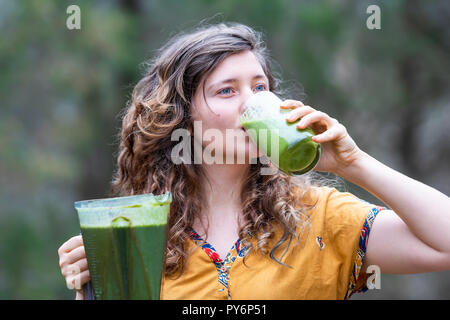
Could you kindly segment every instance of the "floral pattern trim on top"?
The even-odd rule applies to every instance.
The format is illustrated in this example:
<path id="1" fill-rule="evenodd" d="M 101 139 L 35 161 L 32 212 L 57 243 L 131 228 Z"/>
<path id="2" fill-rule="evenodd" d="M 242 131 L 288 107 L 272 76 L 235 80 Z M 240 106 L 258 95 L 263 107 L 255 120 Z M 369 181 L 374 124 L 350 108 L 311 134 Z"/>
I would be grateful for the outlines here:
<path id="1" fill-rule="evenodd" d="M 387 208 L 382 206 L 374 206 L 370 211 L 367 217 L 364 222 L 359 240 L 359 246 L 357 252 L 356 258 L 354 263 L 351 276 L 350 281 L 347 292 L 344 299 L 346 300 L 350 298 L 355 292 L 366 292 L 368 289 L 366 285 L 366 281 L 370 275 L 366 274 L 360 274 L 361 268 L 363 263 L 363 259 L 366 252 L 369 235 L 375 218 L 378 213 L 383 210 L 387 210 Z M 359 199 L 363 202 L 368 203 L 366 201 Z"/>
<path id="2" fill-rule="evenodd" d="M 240 258 L 244 257 L 248 251 L 246 247 L 242 245 L 240 238 L 236 241 L 231 249 L 223 261 L 213 246 L 206 241 L 196 232 L 192 228 L 190 235 L 191 240 L 197 245 L 201 247 L 204 252 L 208 255 L 214 264 L 218 272 L 218 279 L 219 283 L 224 287 L 218 291 L 228 290 L 228 296 L 230 299 L 230 293 L 228 289 L 228 283 L 229 281 L 231 264 L 239 257 Z"/>

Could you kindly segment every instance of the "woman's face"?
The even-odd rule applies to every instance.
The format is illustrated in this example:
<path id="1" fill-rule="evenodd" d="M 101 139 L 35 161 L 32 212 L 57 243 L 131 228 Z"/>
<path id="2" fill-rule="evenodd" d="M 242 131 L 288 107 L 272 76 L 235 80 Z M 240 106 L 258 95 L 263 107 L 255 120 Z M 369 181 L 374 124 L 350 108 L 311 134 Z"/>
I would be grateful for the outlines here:
<path id="1" fill-rule="evenodd" d="M 193 98 L 193 104 L 192 117 L 194 121 L 201 121 L 202 129 L 202 136 L 203 156 L 214 147 L 216 153 L 212 153 L 216 159 L 222 148 L 223 152 L 223 163 L 241 163 L 242 158 L 248 164 L 250 158 L 261 155 L 254 144 L 250 142 L 247 134 L 242 128 L 239 121 L 239 115 L 246 100 L 252 95 L 260 91 L 269 90 L 269 82 L 260 64 L 254 54 L 247 50 L 230 56 L 223 60 L 197 88 Z M 198 142 L 200 137 L 196 131 L 196 138 Z M 203 96 L 203 89 L 206 95 Z"/>

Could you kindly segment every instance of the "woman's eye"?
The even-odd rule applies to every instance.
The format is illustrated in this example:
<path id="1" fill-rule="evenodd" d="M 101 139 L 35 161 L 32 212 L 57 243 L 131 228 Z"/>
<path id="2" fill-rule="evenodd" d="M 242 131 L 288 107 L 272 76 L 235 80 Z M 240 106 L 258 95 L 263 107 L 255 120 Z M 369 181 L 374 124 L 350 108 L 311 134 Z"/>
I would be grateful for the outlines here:
<path id="1" fill-rule="evenodd" d="M 217 93 L 221 94 L 225 94 L 226 95 L 228 90 L 231 90 L 231 88 L 225 88 L 221 90 Z"/>
<path id="2" fill-rule="evenodd" d="M 232 88 L 228 87 L 227 88 L 221 89 L 218 93 L 218 94 L 223 95 L 228 95 L 232 93 Z M 259 90 L 257 89 L 260 88 L 259 91 L 263 91 L 267 90 L 265 85 L 264 84 L 260 84 L 255 87 L 255 90 Z"/>
<path id="3" fill-rule="evenodd" d="M 265 91 L 266 89 L 265 85 L 261 84 L 262 85 L 257 85 L 256 88 L 260 87 L 263 88 L 259 91 Z"/>

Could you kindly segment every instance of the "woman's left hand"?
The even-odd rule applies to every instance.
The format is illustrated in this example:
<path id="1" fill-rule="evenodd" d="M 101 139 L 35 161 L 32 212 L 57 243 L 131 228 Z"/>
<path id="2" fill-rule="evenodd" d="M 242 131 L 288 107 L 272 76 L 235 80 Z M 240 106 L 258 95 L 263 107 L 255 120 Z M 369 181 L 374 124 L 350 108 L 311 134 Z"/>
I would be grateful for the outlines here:
<path id="1" fill-rule="evenodd" d="M 283 102 L 280 108 L 285 109 L 294 109 L 285 115 L 287 122 L 294 122 L 301 118 L 301 121 L 297 124 L 297 128 L 302 129 L 309 127 L 313 130 L 316 135 L 312 139 L 314 142 L 321 143 L 322 149 L 322 154 L 320 159 L 314 170 L 319 171 L 336 173 L 343 170 L 352 164 L 353 162 L 361 157 L 363 153 L 349 135 L 345 127 L 335 119 L 323 112 L 316 110 L 309 106 L 305 106 L 301 101 L 287 99 Z"/>

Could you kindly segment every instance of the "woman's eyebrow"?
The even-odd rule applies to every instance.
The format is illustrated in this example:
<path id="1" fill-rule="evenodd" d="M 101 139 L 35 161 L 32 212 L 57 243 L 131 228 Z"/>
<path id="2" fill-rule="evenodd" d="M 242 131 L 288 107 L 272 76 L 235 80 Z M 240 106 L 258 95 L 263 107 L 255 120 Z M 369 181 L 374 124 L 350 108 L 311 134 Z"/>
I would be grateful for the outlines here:
<path id="1" fill-rule="evenodd" d="M 227 79 L 214 83 L 213 84 L 209 86 L 207 90 L 209 90 L 214 87 L 227 83 L 234 83 L 238 81 L 238 79 L 234 78 L 230 78 L 228 79 Z M 259 79 L 264 79 L 268 80 L 266 76 L 262 74 L 256 74 L 252 79 L 252 80 Z"/>

